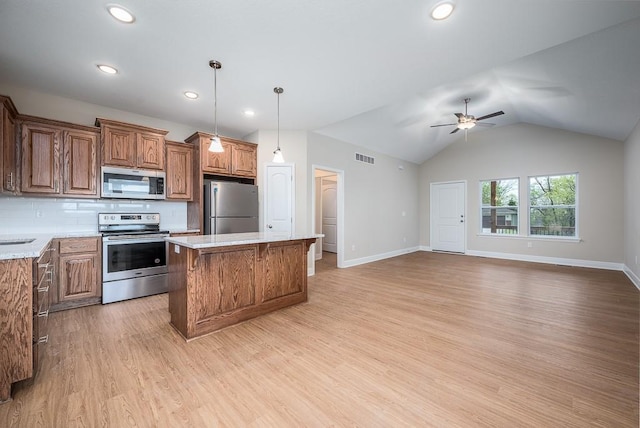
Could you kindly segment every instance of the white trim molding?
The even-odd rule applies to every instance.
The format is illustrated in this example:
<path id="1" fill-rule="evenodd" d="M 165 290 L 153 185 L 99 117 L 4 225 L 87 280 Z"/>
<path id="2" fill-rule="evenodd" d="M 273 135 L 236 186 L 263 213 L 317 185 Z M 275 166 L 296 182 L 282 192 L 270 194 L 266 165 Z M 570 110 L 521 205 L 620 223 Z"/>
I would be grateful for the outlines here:
<path id="1" fill-rule="evenodd" d="M 472 256 L 492 258 L 512 260 L 550 264 L 571 266 L 578 267 L 584 267 L 611 270 L 622 271 L 624 265 L 619 263 L 585 260 L 576 259 L 536 256 L 508 253 L 492 252 L 469 250 L 465 254 Z"/>
<path id="2" fill-rule="evenodd" d="M 429 246 L 425 246 L 421 245 L 420 247 L 419 245 L 419 251 L 426 251 L 431 252 L 432 250 L 433 249 Z"/>
<path id="3" fill-rule="evenodd" d="M 639 291 L 640 289 L 640 277 L 637 276 L 628 266 L 624 265 L 623 270 L 624 272 L 636 287 Z"/>
<path id="4" fill-rule="evenodd" d="M 415 252 L 419 251 L 421 249 L 418 246 L 414 247 L 402 249 L 380 254 L 369 256 L 351 260 L 346 260 L 341 267 L 345 268 L 352 267 L 373 262 L 394 257 Z"/>

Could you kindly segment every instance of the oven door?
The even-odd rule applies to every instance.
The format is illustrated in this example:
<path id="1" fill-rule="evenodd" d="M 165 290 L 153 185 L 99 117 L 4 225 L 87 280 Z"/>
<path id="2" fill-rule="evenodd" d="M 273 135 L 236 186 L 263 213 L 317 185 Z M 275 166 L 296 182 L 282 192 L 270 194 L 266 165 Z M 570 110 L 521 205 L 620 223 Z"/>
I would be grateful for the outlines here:
<path id="1" fill-rule="evenodd" d="M 167 264 L 168 244 L 163 237 L 143 238 L 144 237 L 119 236 L 103 238 L 103 282 L 161 274 L 168 272 Z"/>

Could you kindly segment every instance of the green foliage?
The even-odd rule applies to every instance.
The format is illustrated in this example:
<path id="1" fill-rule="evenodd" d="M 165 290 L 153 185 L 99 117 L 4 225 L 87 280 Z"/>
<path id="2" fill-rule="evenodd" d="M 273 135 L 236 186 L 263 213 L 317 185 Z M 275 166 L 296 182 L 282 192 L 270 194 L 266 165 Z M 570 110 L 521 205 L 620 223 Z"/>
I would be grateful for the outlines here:
<path id="1" fill-rule="evenodd" d="M 576 175 L 572 175 L 550 176 L 531 177 L 529 186 L 531 210 L 530 215 L 531 234 L 570 236 L 575 236 Z"/>
<path id="2" fill-rule="evenodd" d="M 481 182 L 482 196 L 482 206 L 518 206 L 518 179 L 509 179 L 507 180 L 501 180 L 485 181 Z M 491 183 L 496 182 L 496 200 L 493 205 L 491 201 Z"/>

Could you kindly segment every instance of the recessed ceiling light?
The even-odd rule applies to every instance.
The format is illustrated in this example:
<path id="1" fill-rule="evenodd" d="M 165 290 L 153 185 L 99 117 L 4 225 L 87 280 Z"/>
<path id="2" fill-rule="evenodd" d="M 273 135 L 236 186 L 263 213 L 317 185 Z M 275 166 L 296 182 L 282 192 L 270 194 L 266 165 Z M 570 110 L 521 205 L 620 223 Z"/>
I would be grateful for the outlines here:
<path id="1" fill-rule="evenodd" d="M 431 16 L 434 20 L 444 20 L 450 16 L 454 9 L 454 5 L 448 2 L 444 2 L 438 4 L 432 9 Z"/>
<path id="2" fill-rule="evenodd" d="M 184 96 L 189 99 L 191 99 L 193 100 L 198 98 L 199 96 L 198 94 L 192 91 L 186 91 L 185 93 L 184 91 Z"/>
<path id="3" fill-rule="evenodd" d="M 107 74 L 117 74 L 118 72 L 119 71 L 115 68 L 111 66 L 102 64 L 98 64 L 100 65 L 97 65 L 98 69 Z"/>
<path id="4" fill-rule="evenodd" d="M 247 109 L 243 111 L 243 114 L 247 117 L 253 117 L 255 116 L 255 112 L 252 110 Z"/>
<path id="5" fill-rule="evenodd" d="M 111 5 L 107 7 L 108 12 L 116 19 L 121 22 L 126 23 L 133 23 L 135 20 L 135 16 L 127 10 L 121 6 L 117 5 Z"/>

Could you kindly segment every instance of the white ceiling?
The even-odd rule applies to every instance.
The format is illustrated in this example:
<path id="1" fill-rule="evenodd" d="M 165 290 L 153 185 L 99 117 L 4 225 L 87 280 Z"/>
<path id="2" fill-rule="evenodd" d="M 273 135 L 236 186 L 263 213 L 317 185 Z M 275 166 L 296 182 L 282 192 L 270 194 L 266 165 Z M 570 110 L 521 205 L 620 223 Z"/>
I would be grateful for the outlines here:
<path id="1" fill-rule="evenodd" d="M 1 0 L 0 5 L 0 82 L 181 123 L 209 133 L 213 128 L 213 71 L 208 65 L 210 58 L 223 62 L 218 75 L 218 122 L 221 133 L 239 138 L 258 129 L 276 128 L 276 97 L 272 87 L 281 85 L 281 129 L 307 129 L 419 164 L 461 136 L 448 134 L 453 128 L 429 128 L 430 124 L 455 122 L 453 113 L 464 111 L 463 99 L 470 96 L 469 113 L 478 117 L 502 109 L 506 114 L 489 120 L 498 126 L 525 121 L 624 141 L 640 118 L 640 1 L 520 0 L 457 0 L 453 16 L 445 21 L 432 21 L 428 13 L 437 1 L 395 0 L 192 0 L 116 1 L 136 14 L 135 24 L 120 24 L 105 12 L 110 1 L 83 0 Z M 113 64 L 120 72 L 114 77 L 97 72 L 97 63 Z M 181 94 L 188 89 L 200 93 L 200 99 L 191 102 Z M 248 107 L 257 112 L 250 120 L 241 114 Z M 477 127 L 470 131 L 469 138 L 485 129 Z"/>

